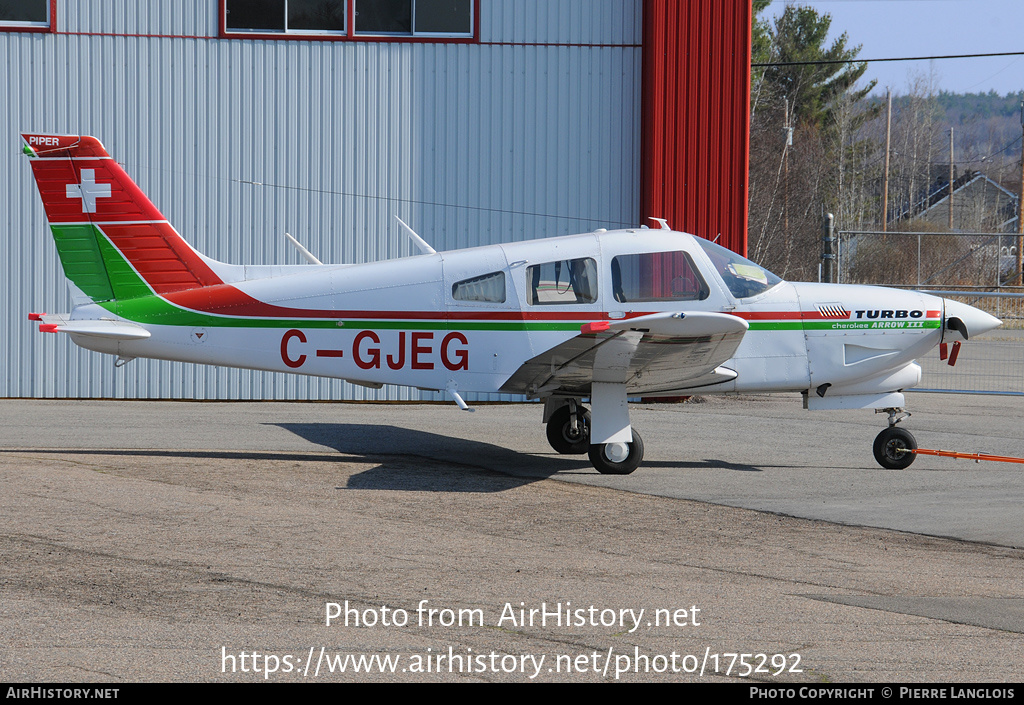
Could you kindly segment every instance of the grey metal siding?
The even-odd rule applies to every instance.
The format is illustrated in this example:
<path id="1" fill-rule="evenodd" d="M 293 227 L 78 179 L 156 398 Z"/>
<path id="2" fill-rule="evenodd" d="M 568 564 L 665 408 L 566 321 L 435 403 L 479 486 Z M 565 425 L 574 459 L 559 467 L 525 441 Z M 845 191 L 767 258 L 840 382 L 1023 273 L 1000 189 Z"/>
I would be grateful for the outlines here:
<path id="1" fill-rule="evenodd" d="M 27 311 L 66 312 L 71 304 L 29 168 L 18 149 L 20 131 L 46 131 L 97 136 L 188 241 L 204 254 L 223 261 L 259 264 L 301 261 L 282 236 L 290 231 L 324 262 L 361 262 L 410 254 L 413 249 L 392 218 L 398 214 L 439 250 L 639 224 L 640 0 L 483 0 L 480 44 L 217 40 L 214 0 L 58 2 L 57 34 L 0 33 L 0 54 L 6 70 L 0 73 L 0 132 L 9 148 L 0 151 L 5 188 L 0 191 L 0 254 L 4 266 L 0 396 L 235 399 L 420 399 L 432 395 L 393 387 L 377 392 L 331 380 L 141 360 L 115 370 L 111 357 L 77 349 L 65 336 L 40 334 L 26 318 Z"/>

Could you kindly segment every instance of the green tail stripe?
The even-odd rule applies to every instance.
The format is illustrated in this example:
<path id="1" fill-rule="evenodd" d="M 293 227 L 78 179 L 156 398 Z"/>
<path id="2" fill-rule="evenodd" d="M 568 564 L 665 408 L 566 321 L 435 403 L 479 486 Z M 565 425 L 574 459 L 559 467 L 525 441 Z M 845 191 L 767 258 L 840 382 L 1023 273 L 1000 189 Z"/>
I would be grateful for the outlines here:
<path id="1" fill-rule="evenodd" d="M 50 225 L 65 274 L 69 280 L 95 302 L 130 299 L 153 295 L 152 290 L 134 271 L 120 252 L 113 246 L 102 232 L 91 224 Z"/>
<path id="2" fill-rule="evenodd" d="M 97 239 L 97 232 L 91 224 L 51 226 L 58 253 L 66 276 L 71 282 L 95 302 L 109 301 L 115 298 L 114 292 Z"/>
<path id="3" fill-rule="evenodd" d="M 131 267 L 125 258 L 101 232 L 96 231 L 96 237 L 114 294 L 114 298 L 118 300 L 126 300 L 149 296 L 154 294 L 151 288 Z"/>

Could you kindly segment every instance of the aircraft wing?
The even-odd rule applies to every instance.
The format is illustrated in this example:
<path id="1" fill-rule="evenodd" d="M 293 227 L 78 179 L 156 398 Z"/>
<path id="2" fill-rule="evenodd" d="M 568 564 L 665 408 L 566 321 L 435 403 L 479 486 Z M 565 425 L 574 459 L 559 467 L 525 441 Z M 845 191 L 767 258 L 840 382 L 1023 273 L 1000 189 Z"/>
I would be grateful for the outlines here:
<path id="1" fill-rule="evenodd" d="M 581 334 L 550 349 L 525 362 L 501 387 L 502 392 L 538 397 L 558 393 L 588 396 L 593 382 L 625 383 L 627 395 L 649 394 L 724 382 L 736 377 L 736 372 L 718 366 L 733 356 L 749 326 L 745 320 L 727 314 L 699 312 L 660 313 L 619 321 L 605 321 L 582 325 Z"/>

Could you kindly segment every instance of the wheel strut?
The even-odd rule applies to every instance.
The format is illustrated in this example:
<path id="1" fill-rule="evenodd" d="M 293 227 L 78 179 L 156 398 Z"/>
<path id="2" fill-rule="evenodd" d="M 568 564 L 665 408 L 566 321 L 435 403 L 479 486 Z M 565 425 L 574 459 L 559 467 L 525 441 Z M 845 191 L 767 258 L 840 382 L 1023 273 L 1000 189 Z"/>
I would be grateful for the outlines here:
<path id="1" fill-rule="evenodd" d="M 912 415 L 911 413 L 900 407 L 890 407 L 892 408 L 876 409 L 874 413 L 888 413 L 888 426 L 891 428 Z"/>
<path id="2" fill-rule="evenodd" d="M 578 419 L 578 409 L 577 400 L 573 398 L 568 399 L 569 413 L 569 425 L 570 431 L 573 436 L 578 436 L 579 432 Z"/>

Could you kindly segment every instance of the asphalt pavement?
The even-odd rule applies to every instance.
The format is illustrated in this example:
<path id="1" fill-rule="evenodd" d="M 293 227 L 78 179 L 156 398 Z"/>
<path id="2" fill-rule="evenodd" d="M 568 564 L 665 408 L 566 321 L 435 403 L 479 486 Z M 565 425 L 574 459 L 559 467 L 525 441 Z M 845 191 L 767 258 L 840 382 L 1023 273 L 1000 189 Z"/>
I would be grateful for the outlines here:
<path id="1" fill-rule="evenodd" d="M 5 680 L 34 682 L 225 681 L 654 681 L 782 683 L 1018 682 L 1024 627 L 1021 466 L 920 457 L 908 470 L 888 471 L 875 465 L 869 446 L 886 419 L 867 412 L 805 412 L 796 397 L 746 397 L 673 405 L 637 405 L 632 419 L 646 441 L 647 459 L 630 477 L 599 476 L 584 458 L 557 456 L 546 444 L 539 405 L 482 405 L 473 414 L 435 405 L 0 400 L 0 565 L 0 672 Z M 911 394 L 909 427 L 924 447 L 1023 456 L 1018 399 Z"/>

